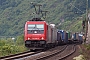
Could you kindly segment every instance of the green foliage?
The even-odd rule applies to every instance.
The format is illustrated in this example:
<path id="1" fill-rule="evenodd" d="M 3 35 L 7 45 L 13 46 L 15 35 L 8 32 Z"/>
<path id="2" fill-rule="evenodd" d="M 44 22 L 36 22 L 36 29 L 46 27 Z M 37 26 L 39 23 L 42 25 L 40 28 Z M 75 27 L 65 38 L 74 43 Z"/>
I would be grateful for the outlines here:
<path id="1" fill-rule="evenodd" d="M 1 46 L 5 45 L 6 41 L 2 40 L 0 40 L 0 46 Z"/>
<path id="2" fill-rule="evenodd" d="M 62 23 L 59 27 L 59 29 L 62 29 L 67 31 L 76 32 L 81 32 L 83 28 L 82 27 L 82 20 L 76 20 L 72 21 L 67 21 Z"/>
<path id="3" fill-rule="evenodd" d="M 51 0 L 53 1 L 49 0 L 0 0 L 0 35 L 3 36 L 17 36 L 19 37 L 15 38 L 15 40 L 10 39 L 12 38 L 1 39 L 0 37 L 0 56 L 2 56 L 16 53 L 21 52 L 26 50 L 26 48 L 24 46 L 24 42 L 23 35 L 21 35 L 25 33 L 23 33 L 24 29 L 24 25 L 26 21 L 32 19 L 33 17 L 32 13 L 35 12 L 33 6 L 29 3 L 31 2 L 40 3 L 44 6 L 42 6 L 42 10 L 48 10 L 49 12 L 47 14 L 47 18 L 45 20 L 50 23 L 55 23 L 57 26 L 59 22 L 60 23 L 62 24 L 57 28 L 66 30 L 70 31 L 75 32 L 79 31 L 78 32 L 82 31 L 81 20 L 77 20 L 73 19 L 73 17 L 76 18 L 81 16 L 85 16 L 86 6 L 86 0 Z M 90 9 L 90 5 L 89 3 L 89 7 Z M 64 20 L 64 22 L 61 21 Z M 20 35 L 22 36 L 19 36 Z"/>
<path id="4" fill-rule="evenodd" d="M 90 48 L 90 44 L 85 44 L 83 45 L 89 52 Z"/>
<path id="5" fill-rule="evenodd" d="M 23 44 L 24 46 L 24 35 L 20 35 L 22 36 L 18 36 L 16 42 L 18 45 L 22 45 Z"/>
<path id="6" fill-rule="evenodd" d="M 48 10 L 49 12 L 47 14 L 47 18 L 45 20 L 50 23 L 51 22 L 57 24 L 62 21 L 63 18 L 66 22 L 68 20 L 72 21 L 73 19 L 72 20 L 73 16 L 75 18 L 79 16 L 80 16 L 85 13 L 86 10 L 86 0 L 51 0 L 53 1 L 47 0 L 0 0 L 0 35 L 7 36 L 7 35 L 12 36 L 12 35 L 15 36 L 23 34 L 24 26 L 25 22 L 28 20 L 32 19 L 33 17 L 32 13 L 35 12 L 33 6 L 29 3 L 31 2 L 40 3 L 44 6 L 42 6 L 42 10 Z M 60 28 L 63 29 L 63 28 L 64 27 Z M 84 13 L 82 13 L 83 11 Z M 66 25 L 68 25 L 67 23 Z"/>
<path id="7" fill-rule="evenodd" d="M 25 48 L 24 44 L 23 35 L 19 36 L 15 39 L 13 41 L 12 38 L 7 38 L 7 40 L 0 40 L 0 56 L 4 56 L 12 54 L 14 54 L 26 51 L 28 49 L 26 48 Z"/>

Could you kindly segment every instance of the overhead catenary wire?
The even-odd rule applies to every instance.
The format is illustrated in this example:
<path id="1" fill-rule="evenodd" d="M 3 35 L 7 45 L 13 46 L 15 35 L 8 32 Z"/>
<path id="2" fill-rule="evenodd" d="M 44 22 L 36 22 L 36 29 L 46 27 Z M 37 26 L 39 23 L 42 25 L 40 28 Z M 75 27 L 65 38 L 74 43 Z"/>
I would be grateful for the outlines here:
<path id="1" fill-rule="evenodd" d="M 79 11 L 83 13 L 84 13 L 84 12 L 75 6 L 74 6 L 71 2 L 70 5 L 77 9 Z"/>
<path id="2" fill-rule="evenodd" d="M 45 11 L 41 10 L 41 6 L 43 5 L 39 4 L 36 4 L 38 3 L 31 2 L 31 3 L 33 6 L 35 10 L 35 13 L 32 14 L 38 16 L 41 14 L 41 15 L 45 20 L 46 16 L 46 15 L 48 11 Z M 34 15 L 34 18 L 38 18 L 40 17 L 35 17 Z M 37 7 L 39 8 L 36 8 Z M 37 9 L 38 9 L 38 10 L 37 11 Z"/>

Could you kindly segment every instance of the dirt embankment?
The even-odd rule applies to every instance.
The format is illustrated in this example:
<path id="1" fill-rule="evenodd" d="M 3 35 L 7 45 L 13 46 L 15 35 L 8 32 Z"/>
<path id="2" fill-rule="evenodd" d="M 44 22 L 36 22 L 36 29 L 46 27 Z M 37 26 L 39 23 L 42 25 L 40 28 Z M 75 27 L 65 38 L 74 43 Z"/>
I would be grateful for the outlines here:
<path id="1" fill-rule="evenodd" d="M 82 45 L 80 46 L 82 50 L 81 54 L 83 54 L 86 60 L 90 60 L 90 48 L 89 50 L 88 45 L 86 46 L 87 45 Z"/>

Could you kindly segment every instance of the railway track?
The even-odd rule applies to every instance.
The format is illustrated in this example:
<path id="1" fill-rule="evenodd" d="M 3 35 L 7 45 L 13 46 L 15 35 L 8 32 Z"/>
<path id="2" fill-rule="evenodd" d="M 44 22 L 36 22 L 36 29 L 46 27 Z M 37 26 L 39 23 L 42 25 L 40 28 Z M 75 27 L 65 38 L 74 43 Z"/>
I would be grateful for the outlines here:
<path id="1" fill-rule="evenodd" d="M 41 50 L 39 51 L 34 52 L 28 51 L 24 52 L 12 55 L 1 57 L 0 56 L 0 60 L 9 60 L 18 59 L 26 56 L 30 56 L 41 52 Z"/>
<path id="2" fill-rule="evenodd" d="M 40 51 L 33 52 L 29 51 L 18 54 L 12 55 L 10 56 L 0 57 L 0 60 L 10 60 L 19 59 L 23 57 L 27 57 L 27 58 L 23 60 L 62 60 L 66 59 L 66 58 L 74 53 L 76 49 L 75 50 L 75 45 L 63 45 L 65 46 L 60 46 L 47 50 L 42 52 Z M 29 56 L 29 57 L 28 58 L 28 56 Z"/>
<path id="3" fill-rule="evenodd" d="M 61 51 L 56 53 L 53 53 L 53 55 L 51 55 L 44 57 L 39 58 L 38 60 L 63 60 L 75 52 L 75 45 L 71 46 L 70 44 L 69 46 L 65 47 L 66 48 Z M 70 50 L 70 48 L 71 48 L 71 49 Z"/>
<path id="4" fill-rule="evenodd" d="M 62 52 L 65 48 L 66 50 L 66 47 L 69 45 L 66 45 L 62 46 L 58 46 L 54 48 L 48 50 L 38 54 L 31 56 L 27 59 L 25 60 L 43 60 L 50 57 L 51 56 L 55 56 L 53 55 L 60 53 L 58 52 Z"/>
<path id="5" fill-rule="evenodd" d="M 58 60 L 64 60 L 68 57 L 72 55 L 76 50 L 76 48 L 74 44 L 72 47 L 72 50 L 68 53 L 65 55 L 64 55 L 57 59 Z"/>
<path id="6" fill-rule="evenodd" d="M 76 49 L 75 50 L 75 45 L 67 45 L 61 48 L 60 47 L 57 49 L 55 48 L 54 52 L 53 50 L 49 52 L 47 51 L 46 50 L 43 54 L 39 55 L 39 53 L 37 56 L 33 56 L 27 59 L 28 60 L 62 60 L 66 59 L 66 58 L 74 53 Z"/>
<path id="7" fill-rule="evenodd" d="M 68 45 L 65 46 L 65 47 L 60 50 L 58 50 L 55 52 L 45 56 L 35 59 L 37 60 L 43 60 L 48 59 L 62 52 L 66 49 Z"/>

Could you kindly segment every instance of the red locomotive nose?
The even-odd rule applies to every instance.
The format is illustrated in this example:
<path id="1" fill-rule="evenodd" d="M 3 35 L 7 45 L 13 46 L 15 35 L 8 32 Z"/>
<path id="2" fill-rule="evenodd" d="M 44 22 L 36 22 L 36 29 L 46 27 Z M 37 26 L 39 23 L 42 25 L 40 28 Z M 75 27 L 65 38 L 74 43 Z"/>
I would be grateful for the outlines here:
<path id="1" fill-rule="evenodd" d="M 43 47 L 47 45 L 45 44 L 51 43 L 53 42 L 46 40 L 49 39 L 50 41 L 51 37 L 51 34 L 50 36 L 49 38 L 47 35 L 48 33 L 49 35 L 48 31 L 48 29 L 50 33 L 51 33 L 50 30 L 51 32 L 51 27 L 49 30 L 50 25 L 48 28 L 48 24 L 44 21 L 28 21 L 27 23 L 26 21 L 25 28 L 25 32 L 24 30 L 25 34 L 24 36 L 25 38 L 25 46 L 28 47 L 32 47 L 36 48 L 37 45 L 37 49 L 39 47 Z M 47 43 L 47 41 L 48 41 L 48 42 Z"/>
<path id="2" fill-rule="evenodd" d="M 28 34 L 28 36 L 27 40 L 45 40 L 45 35 L 43 34 Z"/>

